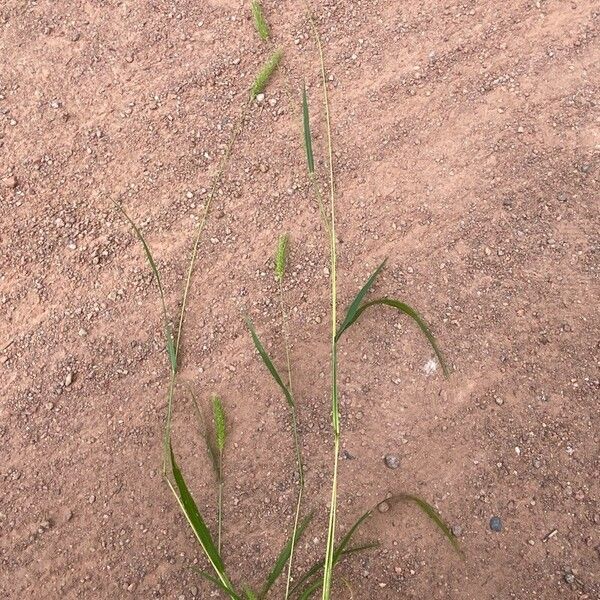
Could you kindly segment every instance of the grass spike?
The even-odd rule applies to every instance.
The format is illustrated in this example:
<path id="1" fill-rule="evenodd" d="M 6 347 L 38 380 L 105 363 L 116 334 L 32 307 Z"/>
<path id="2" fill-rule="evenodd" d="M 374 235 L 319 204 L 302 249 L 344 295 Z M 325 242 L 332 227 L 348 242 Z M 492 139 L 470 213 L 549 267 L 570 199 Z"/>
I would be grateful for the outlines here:
<path id="1" fill-rule="evenodd" d="M 270 38 L 270 33 L 269 28 L 264 15 L 261 2 L 257 0 L 253 0 L 252 5 L 252 11 L 253 21 L 257 32 L 262 41 L 266 41 Z"/>
<path id="2" fill-rule="evenodd" d="M 253 101 L 256 98 L 258 94 L 263 93 L 267 85 L 277 68 L 283 56 L 283 51 L 279 48 L 270 56 L 256 77 L 250 90 L 250 96 Z"/>
<path id="3" fill-rule="evenodd" d="M 224 408 L 220 397 L 216 395 L 213 395 L 212 400 L 213 415 L 215 426 L 215 439 L 217 448 L 220 453 L 224 452 L 226 437 L 226 420 Z"/>
<path id="4" fill-rule="evenodd" d="M 278 243 L 276 252 L 275 257 L 275 276 L 277 281 L 281 283 L 283 281 L 285 273 L 289 238 L 288 234 L 281 234 L 278 239 Z"/>

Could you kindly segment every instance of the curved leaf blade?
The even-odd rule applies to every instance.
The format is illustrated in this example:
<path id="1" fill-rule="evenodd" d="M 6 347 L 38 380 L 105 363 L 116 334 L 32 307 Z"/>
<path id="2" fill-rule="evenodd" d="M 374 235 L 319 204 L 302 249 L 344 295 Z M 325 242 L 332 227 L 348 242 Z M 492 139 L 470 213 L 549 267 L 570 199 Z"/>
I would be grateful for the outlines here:
<path id="1" fill-rule="evenodd" d="M 359 291 L 352 302 L 347 311 L 344 320 L 338 330 L 336 337 L 336 342 L 338 341 L 344 331 L 354 323 L 358 317 L 357 314 L 364 298 L 371 288 L 387 262 L 387 257 L 377 268 L 372 274 L 367 281 Z"/>
<path id="2" fill-rule="evenodd" d="M 242 600 L 242 598 L 230 589 L 226 587 L 223 583 L 216 578 L 205 572 L 195 567 L 194 570 L 200 575 L 212 583 L 224 592 L 233 600 Z"/>
<path id="3" fill-rule="evenodd" d="M 210 533 L 188 488 L 182 473 L 175 459 L 171 444 L 169 440 L 169 452 L 173 475 L 177 488 L 177 492 L 171 482 L 167 477 L 167 482 L 203 551 L 217 575 L 218 579 L 227 590 L 231 597 L 236 600 L 239 598 L 236 594 L 225 572 L 224 564 Z"/>
<path id="4" fill-rule="evenodd" d="M 356 531 L 368 517 L 372 514 L 372 509 L 366 512 L 355 522 L 335 548 L 333 554 L 333 568 L 344 555 L 360 551 L 369 549 L 378 545 L 373 543 L 346 549 Z M 325 560 L 321 559 L 312 565 L 297 581 L 291 591 L 290 595 L 297 593 L 302 594 L 300 588 L 324 567 Z M 319 586 L 323 583 L 319 578 L 318 582 Z"/>
<path id="5" fill-rule="evenodd" d="M 441 531 L 448 540 L 459 555 L 464 559 L 464 554 L 456 538 L 453 534 L 449 526 L 445 522 L 433 506 L 420 497 L 409 494 L 401 494 L 395 497 L 391 500 L 408 501 L 414 503 Z"/>
<path id="6" fill-rule="evenodd" d="M 438 345 L 436 340 L 425 321 L 417 311 L 407 304 L 395 299 L 386 297 L 383 297 L 366 303 L 353 313 L 352 319 L 345 321 L 345 327 L 338 330 L 338 338 L 352 325 L 356 322 L 365 311 L 371 307 L 381 305 L 389 306 L 396 309 L 411 318 L 418 326 L 429 342 L 441 366 L 445 376 L 449 376 L 450 370 Z"/>
<path id="7" fill-rule="evenodd" d="M 260 355 L 263 362 L 282 391 L 289 405 L 294 409 L 295 405 L 292 395 L 287 387 L 284 383 L 276 368 L 257 335 L 253 325 L 249 319 L 245 319 L 248 328 L 251 334 L 254 344 Z"/>
<path id="8" fill-rule="evenodd" d="M 268 576 L 266 581 L 258 597 L 260 600 L 264 599 L 275 582 L 281 574 L 290 556 L 293 546 L 294 548 L 307 527 L 314 516 L 310 513 L 302 521 L 297 528 L 295 536 L 292 534 L 278 556 L 272 569 Z"/>

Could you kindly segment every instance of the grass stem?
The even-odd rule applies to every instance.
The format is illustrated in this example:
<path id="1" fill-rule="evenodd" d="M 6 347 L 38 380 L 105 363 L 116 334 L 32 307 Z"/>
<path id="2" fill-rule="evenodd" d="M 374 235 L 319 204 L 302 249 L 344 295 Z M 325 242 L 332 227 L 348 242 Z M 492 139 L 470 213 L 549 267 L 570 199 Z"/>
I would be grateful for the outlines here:
<path id="1" fill-rule="evenodd" d="M 332 575 L 334 563 L 337 504 L 337 493 L 340 441 L 340 426 L 339 403 L 337 384 L 337 260 L 336 235 L 335 186 L 333 156 L 333 149 L 331 119 L 324 56 L 320 35 L 307 2 L 305 1 L 311 27 L 318 49 L 326 126 L 329 179 L 329 212 L 328 227 L 330 254 L 331 323 L 331 386 L 332 426 L 334 438 L 334 459 L 328 529 L 324 568 L 322 592 L 322 600 L 329 600 L 331 593 Z"/>

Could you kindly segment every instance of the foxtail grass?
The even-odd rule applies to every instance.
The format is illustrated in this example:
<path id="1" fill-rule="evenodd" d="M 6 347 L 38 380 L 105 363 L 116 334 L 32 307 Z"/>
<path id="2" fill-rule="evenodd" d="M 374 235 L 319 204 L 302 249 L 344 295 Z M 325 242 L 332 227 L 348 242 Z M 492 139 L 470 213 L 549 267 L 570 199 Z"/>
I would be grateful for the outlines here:
<path id="1" fill-rule="evenodd" d="M 219 396 L 213 395 L 212 401 L 213 415 L 215 431 L 215 443 L 217 451 L 217 456 L 218 498 L 218 504 L 217 508 L 218 522 L 218 550 L 221 551 L 222 523 L 222 507 L 223 487 L 224 483 L 223 478 L 223 455 L 225 447 L 226 435 L 226 422 L 225 413 L 222 402 Z"/>
<path id="2" fill-rule="evenodd" d="M 339 327 L 337 323 L 337 251 L 336 228 L 336 195 L 333 158 L 332 131 L 327 79 L 321 38 L 313 18 L 309 10 L 309 19 L 316 44 L 319 58 L 321 84 L 325 117 L 329 198 L 328 214 L 327 215 L 320 195 L 315 172 L 315 163 L 311 133 L 309 108 L 306 87 L 302 91 L 302 106 L 304 141 L 307 163 L 308 176 L 315 189 L 322 217 L 326 222 L 329 241 L 331 314 L 331 404 L 333 447 L 333 464 L 329 516 L 322 582 L 322 600 L 330 600 L 334 568 L 340 554 L 336 552 L 337 497 L 340 443 L 341 437 L 339 396 L 338 391 L 338 344 L 343 333 L 356 322 L 365 311 L 372 307 L 380 305 L 392 307 L 411 318 L 418 326 L 432 346 L 434 351 L 442 366 L 445 374 L 449 372 L 435 339 L 422 317 L 410 306 L 397 300 L 385 297 L 366 303 L 365 298 L 383 269 L 386 261 L 382 262 L 355 296 L 347 311 L 344 319 Z M 301 597 L 308 598 L 319 588 L 316 581 Z M 430 507 L 426 502 L 422 501 L 421 508 Z M 428 515 L 433 519 L 433 512 Z"/>
<path id="3" fill-rule="evenodd" d="M 283 56 L 283 51 L 279 49 L 271 54 L 257 75 L 250 89 L 250 96 L 253 101 L 259 94 L 264 92 L 269 81 L 275 72 Z"/>
<path id="4" fill-rule="evenodd" d="M 261 2 L 257 0 L 253 0 L 252 5 L 252 13 L 254 25 L 257 32 L 262 41 L 266 41 L 270 38 L 270 33 L 269 28 L 264 15 Z"/>

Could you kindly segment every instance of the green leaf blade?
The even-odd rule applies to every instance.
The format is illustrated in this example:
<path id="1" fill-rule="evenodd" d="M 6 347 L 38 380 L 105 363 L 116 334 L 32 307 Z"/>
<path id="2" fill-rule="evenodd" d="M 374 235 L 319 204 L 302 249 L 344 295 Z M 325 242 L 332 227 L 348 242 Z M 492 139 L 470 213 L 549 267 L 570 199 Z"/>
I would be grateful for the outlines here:
<path id="1" fill-rule="evenodd" d="M 417 311 L 407 304 L 395 299 L 386 297 L 382 297 L 366 303 L 361 306 L 354 314 L 353 318 L 342 328 L 338 332 L 338 337 L 358 320 L 363 313 L 370 308 L 375 306 L 382 305 L 392 307 L 411 318 L 418 326 L 427 339 L 433 350 L 442 368 L 444 374 L 447 378 L 450 374 L 450 370 L 434 336 L 425 321 Z"/>
<path id="2" fill-rule="evenodd" d="M 252 322 L 248 319 L 246 319 L 246 324 L 249 330 L 256 349 L 257 349 L 263 362 L 282 391 L 290 407 L 295 408 L 294 400 L 289 390 L 283 381 L 272 361 L 257 335 Z"/>
<path id="3" fill-rule="evenodd" d="M 300 523 L 294 535 L 292 532 L 292 534 L 282 549 L 276 560 L 272 569 L 267 577 L 266 581 L 258 597 L 260 600 L 265 599 L 269 591 L 281 574 L 292 552 L 292 548 L 296 546 L 300 538 L 313 518 L 313 514 L 309 514 Z"/>
<path id="4" fill-rule="evenodd" d="M 177 487 L 177 492 L 168 478 L 167 482 L 170 488 L 176 498 L 185 517 L 192 529 L 197 540 L 221 583 L 232 594 L 232 597 L 237 597 L 233 588 L 225 572 L 224 564 L 210 533 L 188 488 L 182 473 L 175 459 L 172 447 L 169 440 L 169 451 L 172 470 L 174 480 Z"/>
<path id="5" fill-rule="evenodd" d="M 314 174 L 314 160 L 312 142 L 308 101 L 305 85 L 303 88 L 303 124 L 304 142 L 308 166 L 308 171 L 310 175 Z"/>
<path id="6" fill-rule="evenodd" d="M 395 498 L 397 499 L 412 502 L 437 526 L 448 540 L 459 555 L 464 559 L 464 554 L 456 538 L 453 534 L 449 526 L 445 522 L 433 506 L 420 497 L 409 494 L 401 494 Z"/>
<path id="7" fill-rule="evenodd" d="M 368 293 L 387 262 L 387 257 L 377 268 L 372 274 L 357 294 L 348 309 L 345 317 L 336 335 L 336 343 L 341 336 L 356 320 L 358 318 L 357 313 L 358 313 L 362 302 L 364 298 Z"/>

